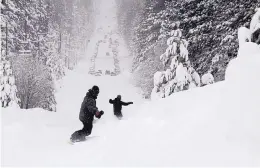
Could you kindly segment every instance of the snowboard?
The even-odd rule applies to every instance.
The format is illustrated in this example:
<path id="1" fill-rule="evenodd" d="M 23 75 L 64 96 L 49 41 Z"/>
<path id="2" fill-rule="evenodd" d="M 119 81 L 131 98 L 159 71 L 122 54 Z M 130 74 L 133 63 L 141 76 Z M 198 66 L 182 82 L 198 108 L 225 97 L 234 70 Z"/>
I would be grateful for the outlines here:
<path id="1" fill-rule="evenodd" d="M 80 131 L 76 131 L 71 135 L 70 140 L 70 142 L 73 144 L 77 142 L 81 142 L 86 140 L 86 136 L 85 136 L 81 134 L 80 135 Z"/>
<path id="2" fill-rule="evenodd" d="M 94 138 L 97 138 L 99 136 L 89 136 L 79 139 L 75 139 L 69 138 L 71 139 L 67 142 L 72 145 L 79 143 L 81 143 Z"/>
<path id="3" fill-rule="evenodd" d="M 86 137 L 84 140 L 73 140 L 71 139 L 67 142 L 72 145 L 73 145 L 77 143 L 86 141 Z"/>
<path id="4" fill-rule="evenodd" d="M 115 116 L 118 120 L 122 120 L 123 116 L 121 115 L 115 115 Z"/>

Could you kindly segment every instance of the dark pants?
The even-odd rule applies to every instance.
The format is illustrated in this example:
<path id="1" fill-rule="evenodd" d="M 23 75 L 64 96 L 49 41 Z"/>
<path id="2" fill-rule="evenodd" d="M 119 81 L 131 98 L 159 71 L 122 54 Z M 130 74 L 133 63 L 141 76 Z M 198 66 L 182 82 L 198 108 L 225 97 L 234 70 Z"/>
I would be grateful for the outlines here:
<path id="1" fill-rule="evenodd" d="M 71 135 L 71 139 L 74 140 L 84 140 L 85 138 L 85 136 L 89 136 L 91 134 L 93 126 L 92 122 L 82 122 L 83 124 L 83 128 L 80 130 L 76 131 Z"/>
<path id="2" fill-rule="evenodd" d="M 121 111 L 114 111 L 114 115 L 119 118 L 122 118 L 123 116 Z"/>
<path id="3" fill-rule="evenodd" d="M 83 123 L 83 127 L 81 131 L 80 129 L 81 134 L 84 134 L 82 135 L 87 136 L 91 134 L 93 126 L 92 122 L 88 123 L 84 122 L 81 123 Z"/>

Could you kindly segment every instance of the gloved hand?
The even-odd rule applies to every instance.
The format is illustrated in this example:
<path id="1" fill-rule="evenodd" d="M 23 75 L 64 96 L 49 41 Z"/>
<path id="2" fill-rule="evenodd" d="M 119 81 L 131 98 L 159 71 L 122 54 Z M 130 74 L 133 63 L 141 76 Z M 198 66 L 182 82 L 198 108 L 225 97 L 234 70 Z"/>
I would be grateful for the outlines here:
<path id="1" fill-rule="evenodd" d="M 100 112 L 98 110 L 95 114 L 96 117 L 100 115 Z"/>
<path id="2" fill-rule="evenodd" d="M 100 119 L 101 117 L 104 113 L 102 110 L 101 111 L 97 111 L 95 115 L 96 117 L 96 118 Z"/>
<path id="3" fill-rule="evenodd" d="M 133 102 L 130 102 L 130 104 L 133 104 Z"/>
<path id="4" fill-rule="evenodd" d="M 100 113 L 101 117 L 104 113 L 104 111 L 101 110 Z"/>

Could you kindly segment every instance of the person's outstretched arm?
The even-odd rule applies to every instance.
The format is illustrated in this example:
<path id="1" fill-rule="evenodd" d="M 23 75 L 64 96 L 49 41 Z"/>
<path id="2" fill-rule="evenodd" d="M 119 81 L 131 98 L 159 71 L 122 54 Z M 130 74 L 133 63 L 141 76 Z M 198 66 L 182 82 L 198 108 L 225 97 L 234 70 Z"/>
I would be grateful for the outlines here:
<path id="1" fill-rule="evenodd" d="M 110 99 L 109 98 L 109 103 L 112 104 L 114 104 L 114 100 Z"/>
<path id="2" fill-rule="evenodd" d="M 133 104 L 133 102 L 125 102 L 121 101 L 121 104 L 125 106 L 127 106 L 131 104 Z"/>

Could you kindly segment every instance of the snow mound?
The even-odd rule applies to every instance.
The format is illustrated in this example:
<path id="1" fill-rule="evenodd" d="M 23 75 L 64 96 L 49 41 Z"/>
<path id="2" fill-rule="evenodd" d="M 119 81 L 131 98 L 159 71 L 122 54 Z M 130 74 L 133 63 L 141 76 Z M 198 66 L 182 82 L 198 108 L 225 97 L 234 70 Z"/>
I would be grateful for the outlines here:
<path id="1" fill-rule="evenodd" d="M 205 85 L 213 84 L 214 82 L 214 78 L 212 74 L 208 72 L 209 73 L 204 74 L 201 78 L 201 83 Z"/>
<path id="2" fill-rule="evenodd" d="M 259 109 L 260 91 L 260 49 L 259 45 L 249 42 L 241 46 L 238 53 L 238 57 L 231 61 L 230 62 L 226 71 L 226 85 L 224 91 L 223 101 L 221 111 L 225 111 L 225 116 L 223 112 L 223 121 L 230 123 L 226 130 L 229 132 L 229 137 L 234 143 L 239 144 L 245 149 L 252 154 L 251 159 L 255 161 L 251 163 L 260 164 L 260 129 L 260 113 Z"/>
<path id="3" fill-rule="evenodd" d="M 256 108 L 259 98 L 259 90 L 254 83 L 255 79 L 251 82 L 247 80 L 247 76 L 243 70 L 244 64 L 234 63 L 233 67 L 228 67 L 229 72 L 240 73 L 243 79 L 227 77 L 227 81 L 219 83 L 172 94 L 168 98 L 142 103 L 137 96 L 134 89 L 130 87 L 128 79 L 122 74 L 115 77 L 94 77 L 84 74 L 84 65 L 65 78 L 66 82 L 58 94 L 58 113 L 47 112 L 40 109 L 26 110 L 15 109 L 11 110 L 6 109 L 3 113 L 3 165 L 30 166 L 135 166 L 251 166 L 260 166 L 260 141 L 259 106 Z M 78 120 L 79 107 L 86 91 L 93 84 L 99 84 L 101 91 L 98 100 L 98 107 L 104 110 L 105 114 L 101 119 L 95 121 L 92 137 L 96 137 L 85 143 L 72 146 L 66 142 L 69 137 L 75 130 L 79 129 L 83 126 Z M 119 121 L 113 116 L 112 107 L 108 102 L 108 98 L 112 98 L 118 94 L 123 94 L 123 100 L 135 102 L 132 106 L 123 108 L 124 119 Z M 236 80 L 244 81 L 243 85 L 237 84 Z M 254 71 L 258 68 L 255 61 Z M 238 57 L 238 61 L 246 57 Z M 238 71 L 230 71 L 236 67 Z M 247 73 L 252 72 L 249 67 Z"/>
<path id="4" fill-rule="evenodd" d="M 251 40 L 251 34 L 250 30 L 245 27 L 240 27 L 238 30 L 238 36 L 239 42 L 239 46 L 242 46 L 244 43 L 252 41 Z"/>
<path id="5" fill-rule="evenodd" d="M 235 85 L 246 84 L 247 86 L 250 82 L 250 85 L 254 85 L 254 84 L 259 82 L 259 75 L 256 73 L 260 71 L 259 63 L 260 61 L 260 46 L 255 43 L 249 42 L 247 42 L 240 47 L 237 58 L 231 60 L 226 71 L 226 81 L 232 82 L 234 83 L 239 82 Z"/>

